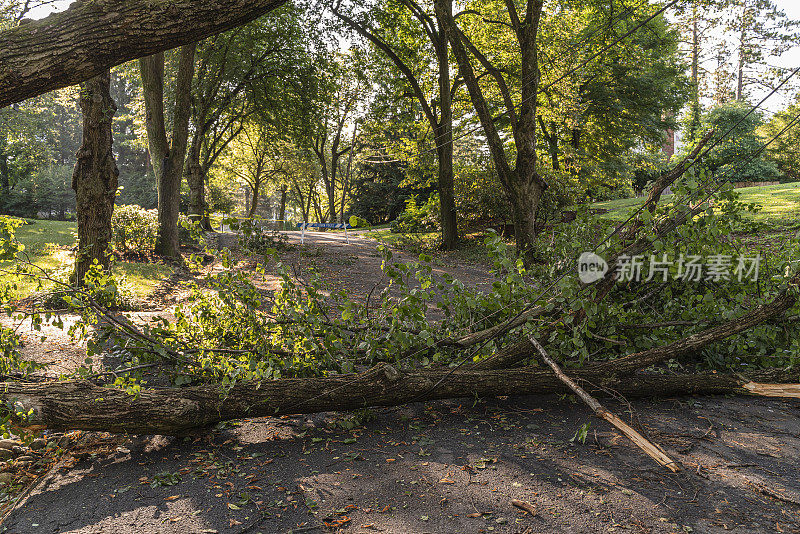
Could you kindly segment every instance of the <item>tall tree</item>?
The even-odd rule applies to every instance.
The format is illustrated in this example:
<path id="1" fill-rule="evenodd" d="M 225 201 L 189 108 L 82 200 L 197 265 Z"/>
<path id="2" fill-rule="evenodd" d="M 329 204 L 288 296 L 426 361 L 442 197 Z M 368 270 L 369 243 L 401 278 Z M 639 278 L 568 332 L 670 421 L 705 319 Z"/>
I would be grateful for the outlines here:
<path id="1" fill-rule="evenodd" d="M 171 141 L 167 137 L 164 103 L 164 90 L 165 58 L 163 52 L 139 60 L 146 111 L 146 125 L 151 162 L 158 187 L 158 220 L 159 226 L 155 252 L 162 256 L 175 258 L 180 256 L 178 223 L 180 206 L 180 187 L 188 141 L 188 130 L 191 113 L 191 85 L 194 72 L 194 60 L 196 44 L 181 46 L 178 69 L 175 80 L 175 100 L 173 113 Z"/>
<path id="2" fill-rule="evenodd" d="M 251 218 L 255 216 L 261 199 L 268 184 L 275 181 L 276 177 L 286 172 L 287 148 L 280 140 L 280 135 L 275 126 L 271 124 L 263 116 L 256 114 L 249 118 L 229 150 L 226 165 L 229 171 L 245 184 L 250 196 L 247 216 Z"/>
<path id="3" fill-rule="evenodd" d="M 326 195 L 327 207 L 322 218 L 333 222 L 343 217 L 343 212 L 339 212 L 336 195 L 342 191 L 341 168 L 344 157 L 355 147 L 348 143 L 347 127 L 353 125 L 361 94 L 363 81 L 356 65 L 358 60 L 357 51 L 351 51 L 347 54 L 321 52 L 318 56 L 316 68 L 306 73 L 305 79 L 300 81 L 303 87 L 299 92 L 303 118 L 300 122 L 301 143 L 309 148 L 316 157 Z M 317 79 L 309 79 L 310 75 Z"/>
<path id="4" fill-rule="evenodd" d="M 544 0 L 528 0 L 521 19 L 514 0 L 505 0 L 506 13 L 477 13 L 484 20 L 493 21 L 505 16 L 515 42 L 520 70 L 516 73 L 503 72 L 494 65 L 484 53 L 477 49 L 456 23 L 452 10 L 452 0 L 436 0 L 437 17 L 443 24 L 461 73 L 483 130 L 496 170 L 511 203 L 517 249 L 528 261 L 533 259 L 533 249 L 537 233 L 536 218 L 540 203 L 547 184 L 537 171 L 537 96 L 540 80 L 537 38 Z M 470 53 L 486 71 L 495 83 L 494 88 L 501 95 L 514 140 L 513 150 L 504 143 L 498 126 L 487 102 L 486 91 L 481 84 L 471 61 Z M 517 87 L 517 100 L 513 98 L 512 87 Z M 515 151 L 516 159 L 514 166 L 509 163 Z"/>
<path id="5" fill-rule="evenodd" d="M 630 150 L 651 145 L 662 146 L 664 132 L 675 127 L 675 117 L 686 102 L 690 89 L 679 48 L 680 36 L 663 16 L 647 21 L 647 25 L 595 59 L 590 59 L 602 46 L 615 41 L 635 29 L 656 11 L 651 7 L 639 8 L 632 13 L 620 10 L 621 5 L 584 2 L 569 10 L 543 14 L 539 37 L 539 47 L 547 52 L 542 74 L 538 119 L 549 157 L 541 161 L 540 172 L 562 182 L 568 177 L 577 183 L 582 197 L 601 198 L 605 190 L 616 190 L 629 175 Z M 500 66 L 508 70 L 514 68 L 514 63 Z M 582 67 L 574 72 L 575 64 Z"/>
<path id="6" fill-rule="evenodd" d="M 201 220 L 204 228 L 209 229 L 205 187 L 210 170 L 227 146 L 242 130 L 248 117 L 265 107 L 279 106 L 280 94 L 286 92 L 286 80 L 291 80 L 297 63 L 304 61 L 300 30 L 302 26 L 298 9 L 292 5 L 277 9 L 271 16 L 208 39 L 198 45 L 196 74 L 192 91 L 192 135 L 186 167 L 186 175 L 189 188 L 189 216 Z"/>
<path id="7" fill-rule="evenodd" d="M 75 264 L 74 278 L 77 285 L 83 285 L 85 275 L 95 261 L 106 270 L 109 266 L 108 248 L 112 235 L 111 222 L 118 183 L 118 171 L 113 154 L 112 119 L 117 108 L 110 94 L 110 71 L 82 83 L 80 105 L 83 115 L 83 141 L 78 154 L 73 176 L 72 186 L 76 193 L 77 205 L 78 251 Z"/>
<path id="8" fill-rule="evenodd" d="M 398 14 L 388 10 L 380 10 L 376 5 L 369 17 L 381 22 L 381 28 L 372 28 L 367 22 L 358 20 L 345 12 L 341 6 L 334 7 L 334 14 L 389 58 L 405 79 L 431 127 L 438 166 L 437 180 L 440 204 L 440 221 L 442 233 L 442 249 L 449 250 L 455 248 L 458 242 L 458 233 L 454 186 L 453 155 L 453 113 L 452 106 L 453 88 L 451 81 L 448 42 L 439 12 L 412 0 L 389 0 L 386 7 L 397 8 L 407 12 Z M 416 31 L 425 37 L 424 42 L 431 47 L 435 60 L 433 67 L 438 87 L 432 96 L 425 92 L 423 78 L 430 75 L 428 61 L 422 60 L 416 47 L 422 43 L 402 30 L 406 25 L 395 19 L 404 15 L 417 22 Z"/>
<path id="9" fill-rule="evenodd" d="M 688 4 L 679 4 L 676 8 L 679 25 L 683 39 L 684 48 L 689 59 L 690 71 L 690 96 L 687 125 L 687 139 L 697 139 L 700 132 L 700 126 L 702 109 L 701 100 L 704 95 L 704 78 L 708 71 L 702 66 L 711 53 L 709 44 L 722 23 L 719 10 L 726 0 L 696 0 Z"/>
<path id="10" fill-rule="evenodd" d="M 764 61 L 768 56 L 778 56 L 795 45 L 798 35 L 797 30 L 798 22 L 787 19 L 784 11 L 778 8 L 772 0 L 738 0 L 740 14 L 738 20 L 734 20 L 733 29 L 738 31 L 740 44 L 738 53 L 736 99 L 743 100 L 746 86 L 752 83 L 759 83 L 758 79 L 747 78 L 748 71 L 756 64 Z"/>

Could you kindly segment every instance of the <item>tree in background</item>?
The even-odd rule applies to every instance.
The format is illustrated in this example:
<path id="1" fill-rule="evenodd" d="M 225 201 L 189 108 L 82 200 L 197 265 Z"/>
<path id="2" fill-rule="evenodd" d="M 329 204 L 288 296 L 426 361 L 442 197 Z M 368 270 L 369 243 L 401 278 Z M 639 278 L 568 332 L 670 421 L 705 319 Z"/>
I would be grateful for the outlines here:
<path id="1" fill-rule="evenodd" d="M 416 99 L 433 133 L 432 139 L 437 157 L 437 181 L 440 203 L 439 207 L 443 249 L 450 250 L 456 247 L 458 240 L 458 230 L 454 191 L 453 147 L 453 115 L 452 102 L 454 87 L 451 81 L 448 42 L 442 23 L 432 4 L 428 5 L 410 0 L 389 0 L 372 6 L 356 20 L 353 8 L 346 10 L 338 3 L 333 12 L 349 27 L 366 39 L 392 62 L 394 67 L 401 73 L 412 97 Z M 366 21 L 367 15 L 373 24 Z"/>
<path id="2" fill-rule="evenodd" d="M 186 45 L 180 48 L 180 57 L 174 87 L 175 102 L 172 114 L 172 133 L 170 141 L 167 137 L 164 96 L 165 55 L 160 53 L 140 59 L 140 64 L 146 113 L 147 135 L 151 162 L 158 187 L 158 200 L 159 230 L 155 253 L 167 257 L 180 257 L 178 223 L 180 208 L 180 188 L 188 142 L 188 131 L 191 112 L 191 85 L 194 72 L 194 58 L 196 45 Z"/>
<path id="3" fill-rule="evenodd" d="M 775 79 L 783 76 L 785 71 L 771 67 L 766 63 L 769 56 L 779 56 L 796 44 L 798 37 L 798 22 L 787 19 L 784 11 L 778 8 L 772 0 L 731 0 L 723 3 L 723 8 L 728 14 L 727 24 L 730 32 L 734 34 L 738 40 L 739 44 L 736 54 L 736 85 L 735 96 L 736 100 L 743 100 L 746 96 L 747 88 L 752 85 L 760 85 L 771 88 Z"/>
<path id="4" fill-rule="evenodd" d="M 543 14 L 539 44 L 546 53 L 542 68 L 542 87 L 537 118 L 547 154 L 541 159 L 540 172 L 550 177 L 549 182 L 554 186 L 548 195 L 564 197 L 560 204 L 612 198 L 628 194 L 634 168 L 630 159 L 631 151 L 663 145 L 665 132 L 678 126 L 675 119 L 687 100 L 689 89 L 679 48 L 679 34 L 662 15 L 657 17 L 614 47 L 598 57 L 591 59 L 604 44 L 617 40 L 647 20 L 656 10 L 652 7 L 626 9 L 623 4 L 584 2 L 565 11 Z M 574 73 L 575 65 L 583 66 Z"/>
<path id="5" fill-rule="evenodd" d="M 241 133 L 248 117 L 266 107 L 280 105 L 281 95 L 290 89 L 296 66 L 305 62 L 306 47 L 302 43 L 302 14 L 296 6 L 286 6 L 278 9 L 270 16 L 203 41 L 197 47 L 197 70 L 192 89 L 192 138 L 189 148 L 186 166 L 186 176 L 189 189 L 189 216 L 200 220 L 204 228 L 209 229 L 206 189 L 210 170 L 232 140 Z"/>
<path id="6" fill-rule="evenodd" d="M 727 132 L 733 128 L 729 135 L 723 139 L 703 158 L 702 163 L 719 179 L 738 182 L 740 181 L 751 182 L 776 180 L 780 175 L 777 166 L 760 155 L 756 156 L 763 143 L 757 132 L 763 121 L 761 114 L 755 111 L 744 118 L 751 111 L 751 107 L 741 102 L 735 101 L 710 109 L 703 119 L 705 128 L 721 132 Z"/>
<path id="7" fill-rule="evenodd" d="M 688 4 L 679 4 L 676 8 L 679 24 L 677 29 L 681 32 L 684 50 L 689 59 L 690 71 L 690 95 L 688 115 L 686 121 L 686 137 L 690 140 L 698 139 L 700 132 L 702 108 L 701 99 L 705 92 L 709 70 L 702 65 L 710 59 L 711 50 L 707 43 L 712 42 L 713 32 L 719 28 L 722 21 L 716 11 L 723 0 L 696 0 Z"/>
<path id="8" fill-rule="evenodd" d="M 292 122 L 298 129 L 296 136 L 301 147 L 310 150 L 316 157 L 326 197 L 326 208 L 320 220 L 333 222 L 343 220 L 345 202 L 336 202 L 347 196 L 347 169 L 342 167 L 348 163 L 347 154 L 354 149 L 355 141 L 349 134 L 354 130 L 362 94 L 363 76 L 359 68 L 360 53 L 352 49 L 348 54 L 322 52 L 318 54 L 314 69 L 306 71 L 300 83 L 298 115 Z"/>
<path id="9" fill-rule="evenodd" d="M 113 151 L 112 121 L 116 106 L 110 96 L 110 71 L 82 83 L 80 104 L 83 115 L 83 144 L 78 152 L 71 186 L 75 190 L 77 203 L 78 249 L 75 262 L 74 281 L 76 285 L 83 285 L 85 275 L 95 262 L 107 270 L 109 266 L 108 248 L 112 238 L 111 222 L 119 174 L 115 161 Z"/>
<path id="10" fill-rule="evenodd" d="M 511 204 L 517 250 L 529 261 L 533 259 L 537 230 L 537 213 L 547 184 L 537 170 L 537 112 L 540 75 L 538 36 L 543 7 L 543 0 L 528 0 L 521 13 L 514 2 L 508 1 L 503 5 L 496 2 L 471 3 L 468 10 L 463 13 L 468 20 L 465 31 L 458 25 L 452 11 L 452 0 L 436 0 L 437 15 L 443 23 L 461 74 L 480 122 L 496 171 Z M 484 50 L 479 49 L 467 33 L 488 32 L 490 26 L 497 40 L 510 40 L 516 69 L 511 70 L 500 68 Z M 499 93 L 504 115 L 503 123 L 497 124 L 487 97 Z M 472 59 L 486 71 L 488 87 L 480 82 Z M 499 126 L 507 122 L 514 145 L 505 142 Z"/>
<path id="11" fill-rule="evenodd" d="M 250 195 L 248 217 L 254 217 L 259 206 L 259 202 L 269 185 L 275 185 L 276 178 L 286 173 L 286 153 L 292 151 L 281 140 L 281 136 L 275 125 L 271 124 L 266 116 L 258 114 L 251 116 L 243 127 L 241 132 L 231 144 L 225 162 L 226 169 L 246 185 Z"/>
<path id="12" fill-rule="evenodd" d="M 771 144 L 766 152 L 766 159 L 777 167 L 786 181 L 794 181 L 800 179 L 800 126 L 794 124 Z M 762 138 L 771 139 L 789 125 L 800 112 L 800 105 L 797 101 L 784 110 L 773 115 L 759 130 Z"/>

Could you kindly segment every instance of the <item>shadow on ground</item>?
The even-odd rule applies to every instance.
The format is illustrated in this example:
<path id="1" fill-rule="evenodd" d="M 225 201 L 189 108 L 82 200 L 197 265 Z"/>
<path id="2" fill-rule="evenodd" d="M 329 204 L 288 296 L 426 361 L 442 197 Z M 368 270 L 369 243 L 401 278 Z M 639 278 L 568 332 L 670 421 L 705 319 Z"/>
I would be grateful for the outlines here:
<path id="1" fill-rule="evenodd" d="M 712 397 L 685 400 L 643 401 L 632 404 L 641 427 L 686 467 L 674 475 L 658 467 L 603 422 L 593 418 L 583 406 L 553 397 L 535 397 L 479 402 L 440 402 L 366 411 L 355 415 L 337 414 L 254 420 L 184 438 L 120 438 L 114 456 L 89 458 L 47 476 L 4 524 L 7 533 L 114 533 L 195 532 L 199 533 L 364 532 L 410 533 L 693 532 L 800 532 L 800 426 L 797 401 Z M 511 506 L 510 499 L 525 500 L 537 509 L 534 517 Z M 591 421 L 585 444 L 570 442 L 578 427 Z M 625 405 L 611 406 L 623 414 Z"/>

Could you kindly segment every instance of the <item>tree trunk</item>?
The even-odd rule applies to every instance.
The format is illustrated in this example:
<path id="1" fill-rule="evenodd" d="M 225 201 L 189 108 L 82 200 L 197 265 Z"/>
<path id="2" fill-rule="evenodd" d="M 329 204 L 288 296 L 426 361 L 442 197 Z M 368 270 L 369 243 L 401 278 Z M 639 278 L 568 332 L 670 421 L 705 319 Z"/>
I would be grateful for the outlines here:
<path id="1" fill-rule="evenodd" d="M 74 277 L 75 285 L 82 286 L 87 272 L 95 261 L 106 270 L 110 267 L 108 251 L 112 236 L 111 222 L 119 175 L 112 148 L 112 119 L 117 107 L 110 95 L 110 70 L 81 84 L 80 106 L 83 116 L 83 139 L 73 174 L 72 187 L 76 193 L 76 202 L 78 237 L 78 252 L 76 256 Z"/>
<path id="2" fill-rule="evenodd" d="M 512 206 L 514 210 L 515 238 L 518 250 L 527 260 L 531 260 L 537 234 L 536 220 L 541 200 L 546 184 L 537 172 L 537 144 L 536 119 L 539 84 L 538 46 L 537 42 L 539 22 L 543 6 L 543 0 L 528 0 L 525 21 L 517 31 L 521 52 L 521 96 L 519 116 L 515 137 L 517 145 L 517 156 L 515 164 L 515 181 L 510 188 Z"/>
<path id="3" fill-rule="evenodd" d="M 232 419 L 358 409 L 373 406 L 394 406 L 412 402 L 463 397 L 568 393 L 569 389 L 548 369 L 519 369 L 504 371 L 427 370 L 403 373 L 385 362 L 363 373 L 323 378 L 282 379 L 257 383 L 241 381 L 229 391 L 214 385 L 179 388 L 144 389 L 135 397 L 120 389 L 97 386 L 87 381 L 36 383 L 9 382 L 0 384 L 0 399 L 15 403 L 26 412 L 34 410 L 23 426 L 37 429 L 64 430 L 76 429 L 122 433 L 175 435 L 197 428 Z M 575 370 L 570 373 L 578 380 L 584 380 L 594 394 L 603 395 L 605 390 L 629 397 L 644 397 L 726 393 L 745 394 L 758 391 L 757 382 L 796 382 L 798 373 L 766 372 L 746 377 L 717 373 L 686 375 L 636 374 L 620 380 L 608 375 L 600 375 Z M 793 395 L 792 388 L 786 388 L 788 397 Z"/>
<path id="4" fill-rule="evenodd" d="M 744 78 L 746 39 L 746 29 L 747 31 L 746 21 L 748 5 L 746 0 L 742 2 L 741 26 L 739 39 L 740 39 L 738 63 L 737 68 L 737 84 L 735 96 L 737 101 L 743 101 Z"/>
<path id="5" fill-rule="evenodd" d="M 0 107 L 81 82 L 100 74 L 116 65 L 201 40 L 207 37 L 247 23 L 284 4 L 286 0 L 173 0 L 166 2 L 147 0 L 103 0 L 74 2 L 68 10 L 0 32 Z"/>
<path id="6" fill-rule="evenodd" d="M 0 190 L 6 198 L 10 195 L 10 180 L 8 164 L 8 158 L 7 154 L 3 151 L 0 155 Z"/>
<path id="7" fill-rule="evenodd" d="M 145 100 L 147 132 L 152 164 L 158 187 L 158 219 L 159 227 L 155 250 L 156 254 L 167 257 L 176 258 L 180 256 L 178 223 L 180 206 L 180 188 L 188 142 L 188 128 L 191 111 L 191 83 L 194 71 L 194 54 L 196 45 L 182 46 L 175 87 L 175 104 L 173 114 L 173 127 L 171 145 L 167 140 L 164 116 L 164 54 L 160 53 L 140 60 L 140 66 Z"/>
<path id="8" fill-rule="evenodd" d="M 189 207 L 188 212 L 190 220 L 194 222 L 198 222 L 203 230 L 208 231 L 212 231 L 207 203 L 205 199 L 206 193 L 206 175 L 204 167 L 200 162 L 203 139 L 205 134 L 200 126 L 195 125 L 196 130 L 193 136 L 191 145 L 187 155 L 186 174 L 187 184 L 189 188 Z M 198 124 L 204 121 L 198 120 Z"/>
<path id="9" fill-rule="evenodd" d="M 187 172 L 186 177 L 189 190 L 189 219 L 193 222 L 199 223 L 202 229 L 207 231 L 210 230 L 209 218 L 205 200 L 205 177 L 201 165 L 190 160 L 187 166 Z"/>
<path id="10" fill-rule="evenodd" d="M 442 242 L 441 249 L 446 250 L 454 250 L 458 244 L 458 233 L 454 187 L 453 156 L 453 121 L 450 74 L 450 67 L 447 35 L 440 30 L 437 36 L 439 41 L 435 43 L 438 65 L 438 76 L 440 111 L 439 124 L 433 126 L 436 137 L 438 168 L 438 186 L 440 205 L 440 220 L 442 228 Z M 439 28 L 443 27 L 442 20 L 437 20 Z"/>
<path id="11" fill-rule="evenodd" d="M 472 66 L 466 48 L 466 38 L 460 33 L 452 13 L 452 0 L 435 0 L 437 15 L 444 24 L 455 57 L 477 115 L 481 123 L 498 176 L 512 203 L 513 217 L 518 252 L 528 261 L 532 260 L 532 253 L 536 237 L 536 217 L 542 195 L 546 185 L 536 171 L 536 101 L 539 80 L 537 48 L 536 40 L 543 0 L 528 0 L 525 20 L 514 23 L 521 54 L 521 76 L 525 83 L 521 84 L 519 119 L 503 81 L 507 103 L 507 112 L 511 118 L 517 153 L 515 168 L 510 166 L 504 145 L 478 79 Z M 503 74 L 495 69 L 499 86 Z M 473 45 L 473 54 L 479 53 Z"/>
<path id="12" fill-rule="evenodd" d="M 279 216 L 279 220 L 285 222 L 285 216 L 286 206 L 288 191 L 288 185 L 283 184 L 281 190 L 281 195 Z"/>
<path id="13" fill-rule="evenodd" d="M 699 71 L 700 49 L 700 40 L 698 28 L 698 19 L 699 17 L 697 4 L 693 5 L 692 38 L 691 67 L 691 94 L 690 113 L 688 129 L 688 138 L 690 141 L 696 138 L 700 129 L 701 110 L 700 101 Z"/>
<path id="14" fill-rule="evenodd" d="M 342 194 L 340 200 L 340 222 L 345 224 L 344 217 L 347 199 L 349 195 L 352 182 L 352 177 L 353 163 L 358 126 L 358 122 L 355 122 L 353 129 L 348 160 L 344 177 L 342 179 Z"/>
<path id="15" fill-rule="evenodd" d="M 440 221 L 442 229 L 442 250 L 453 250 L 458 244 L 458 234 L 453 182 L 452 111 L 452 102 L 448 51 L 447 22 L 442 18 L 447 10 L 446 6 L 435 6 L 436 31 L 426 16 L 422 15 L 422 10 L 412 2 L 404 3 L 424 27 L 430 27 L 429 37 L 436 52 L 438 70 L 438 100 L 440 104 L 440 113 L 438 119 L 414 72 L 397 54 L 390 46 L 361 24 L 334 8 L 334 14 L 385 53 L 406 78 L 435 135 L 435 140 L 438 168 L 438 187 L 440 199 Z"/>
<path id="16" fill-rule="evenodd" d="M 250 208 L 248 212 L 248 217 L 252 219 L 255 215 L 258 205 L 260 193 L 260 181 L 255 181 L 252 185 L 251 189 L 252 193 L 250 204 Z"/>

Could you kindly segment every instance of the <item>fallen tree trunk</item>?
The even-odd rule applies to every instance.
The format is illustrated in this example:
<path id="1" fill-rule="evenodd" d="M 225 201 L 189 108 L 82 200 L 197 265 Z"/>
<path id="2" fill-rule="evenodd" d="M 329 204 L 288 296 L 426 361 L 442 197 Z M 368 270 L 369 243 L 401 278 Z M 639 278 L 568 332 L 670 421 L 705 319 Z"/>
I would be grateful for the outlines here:
<path id="1" fill-rule="evenodd" d="M 31 97 L 87 80 L 112 67 L 128 61 L 199 41 L 207 37 L 249 22 L 284 4 L 287 0 L 176 0 L 164 1 L 142 0 L 92 0 L 73 3 L 68 10 L 37 21 L 26 20 L 18 27 L 0 32 L 0 108 Z"/>
<path id="2" fill-rule="evenodd" d="M 177 435 L 192 429 L 231 419 L 329 411 L 346 411 L 372 406 L 391 406 L 428 400 L 482 396 L 564 393 L 571 391 L 548 369 L 527 368 L 503 371 L 463 371 L 429 370 L 402 372 L 387 364 L 381 364 L 363 373 L 324 378 L 283 379 L 263 382 L 241 382 L 228 391 L 216 385 L 142 390 L 136 398 L 122 390 L 100 386 L 87 381 L 74 381 L 35 383 L 9 382 L 0 384 L 0 399 L 15 404 L 23 413 L 32 410 L 30 417 L 19 425 L 29 428 L 59 430 L 78 429 L 121 433 Z M 750 394 L 747 385 L 753 382 L 796 382 L 799 375 L 776 372 L 754 375 L 747 379 L 739 376 L 718 374 L 669 375 L 637 374 L 621 379 L 584 370 L 570 370 L 573 379 L 582 381 L 587 390 L 600 393 L 609 391 L 630 397 L 733 393 Z"/>

